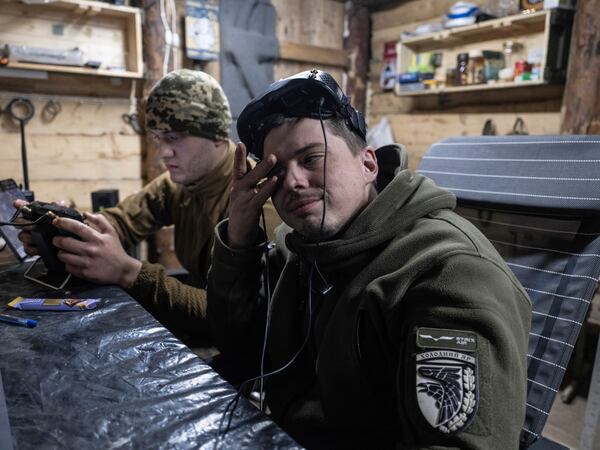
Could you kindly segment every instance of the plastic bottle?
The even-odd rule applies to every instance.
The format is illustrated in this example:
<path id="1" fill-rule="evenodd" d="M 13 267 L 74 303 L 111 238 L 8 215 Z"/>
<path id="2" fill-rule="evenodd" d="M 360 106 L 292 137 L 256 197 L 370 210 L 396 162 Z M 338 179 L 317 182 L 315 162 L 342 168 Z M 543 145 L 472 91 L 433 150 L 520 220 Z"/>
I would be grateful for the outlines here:
<path id="1" fill-rule="evenodd" d="M 468 58 L 468 71 L 467 84 L 480 84 L 485 83 L 484 70 L 484 59 L 482 51 L 478 49 L 474 49 L 469 51 Z"/>
<path id="2" fill-rule="evenodd" d="M 457 56 L 456 81 L 456 86 L 467 85 L 468 83 L 468 71 L 469 53 L 459 53 Z"/>

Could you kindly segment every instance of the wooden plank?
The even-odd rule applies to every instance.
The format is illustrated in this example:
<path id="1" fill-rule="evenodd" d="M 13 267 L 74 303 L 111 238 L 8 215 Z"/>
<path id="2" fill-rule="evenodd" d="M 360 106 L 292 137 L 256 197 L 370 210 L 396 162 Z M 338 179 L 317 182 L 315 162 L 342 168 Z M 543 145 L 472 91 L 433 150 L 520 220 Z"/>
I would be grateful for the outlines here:
<path id="1" fill-rule="evenodd" d="M 61 180 L 43 181 L 33 180 L 31 183 L 31 188 L 35 193 L 36 199 L 43 201 L 47 201 L 64 200 L 73 205 L 82 211 L 91 211 L 91 192 L 96 190 L 105 189 L 119 189 L 120 200 L 129 195 L 138 191 L 142 185 L 141 180 L 116 180 Z"/>
<path id="2" fill-rule="evenodd" d="M 395 95 L 402 96 L 431 96 L 467 92 L 477 92 L 523 88 L 525 89 L 536 88 L 543 85 L 547 85 L 548 83 L 541 81 L 527 81 L 525 82 L 499 82 L 475 85 L 453 86 L 427 89 L 416 91 L 397 91 Z"/>
<path id="3" fill-rule="evenodd" d="M 483 104 L 493 105 L 506 103 L 514 107 L 518 103 L 534 102 L 561 98 L 563 94 L 563 85 L 523 85 L 508 89 L 473 91 L 461 92 L 413 97 L 402 97 L 389 93 L 380 91 L 372 94 L 370 107 L 372 114 L 392 114 L 412 108 L 419 109 L 429 109 L 446 110 L 463 105 L 477 106 Z M 406 99 L 410 99 L 411 103 L 406 103 Z"/>
<path id="4" fill-rule="evenodd" d="M 568 73 L 563 103 L 564 117 L 561 127 L 561 132 L 567 134 L 600 134 L 600 18 L 598 14 L 600 7 L 600 0 L 585 0 L 578 3 L 570 49 Z"/>
<path id="5" fill-rule="evenodd" d="M 346 94 L 351 98 L 353 107 L 364 113 L 366 110 L 366 94 L 368 78 L 369 60 L 369 39 L 370 35 L 369 18 L 369 13 L 366 7 L 352 3 L 347 10 L 348 33 L 344 41 L 344 45 L 349 57 L 348 59 L 347 82 L 345 88 Z"/>
<path id="6" fill-rule="evenodd" d="M 300 72 L 312 69 L 316 65 L 312 64 L 288 61 L 279 61 L 274 66 L 274 79 L 277 80 L 291 76 Z M 329 73 L 338 83 L 341 87 L 344 73 L 343 68 L 326 65 L 320 65 L 318 68 Z"/>
<path id="7" fill-rule="evenodd" d="M 123 37 L 128 25 L 127 20 L 110 18 L 99 16 L 91 18 L 74 17 L 68 13 L 62 12 L 42 11 L 39 16 L 35 16 L 28 10 L 19 10 L 0 6 L 0 32 L 5 42 L 18 44 L 20 43 L 32 45 L 37 42 L 38 46 L 41 39 L 45 39 L 44 44 L 54 48 L 57 44 L 58 47 L 71 48 L 85 43 L 92 44 L 97 47 L 112 46 L 123 43 Z M 61 33 L 56 35 L 53 31 L 53 25 L 62 25 Z"/>
<path id="8" fill-rule="evenodd" d="M 395 7 L 386 9 L 372 14 L 372 26 L 373 30 L 378 30 L 408 23 L 426 20 L 434 21 L 440 18 L 447 13 L 449 9 L 455 3 L 455 0 L 411 0 L 403 3 Z M 484 2 L 481 0 L 476 0 L 472 3 L 480 4 Z"/>
<path id="9" fill-rule="evenodd" d="M 114 134 L 122 136 L 137 136 L 132 128 L 121 119 L 122 115 L 128 113 L 130 109 L 129 99 L 93 99 L 59 96 L 61 95 L 46 95 L 34 94 L 24 96 L 32 101 L 36 112 L 34 116 L 26 126 L 26 136 L 42 135 L 46 136 L 51 134 L 62 135 L 102 136 L 108 134 Z M 7 115 L 3 115 L 0 120 L 1 128 L 4 133 L 17 135 L 19 131 L 19 124 Z M 11 99 L 15 97 L 17 93 L 6 91 L 0 91 L 0 109 L 5 107 Z M 57 102 L 61 111 L 52 119 L 48 112 L 44 110 L 49 101 Z"/>
<path id="10" fill-rule="evenodd" d="M 56 3 L 49 5 L 25 5 L 12 2 L 0 3 L 0 42 L 27 46 L 67 50 L 76 47 L 83 51 L 87 60 L 101 61 L 102 65 L 101 70 L 55 65 L 31 65 L 27 62 L 11 61 L 14 67 L 42 70 L 117 76 L 141 77 L 141 54 L 137 45 L 140 38 L 139 19 L 136 27 L 136 17 L 140 16 L 139 9 L 129 8 L 114 15 L 112 9 L 105 10 L 99 2 L 86 3 L 82 2 L 68 4 L 81 5 L 84 14 L 74 14 L 78 9 L 69 9 Z M 63 26 L 60 32 L 53 31 L 56 25 Z"/>
<path id="11" fill-rule="evenodd" d="M 140 179 L 140 153 L 139 136 L 122 136 L 109 134 L 104 136 L 76 136 L 38 135 L 27 137 L 27 144 L 30 180 L 101 180 L 124 179 Z M 20 135 L 8 134 L 3 137 L 3 160 L 0 170 L 0 179 L 21 176 Z"/>
<path id="12" fill-rule="evenodd" d="M 146 64 L 146 76 L 143 88 L 143 95 L 147 96 L 151 88 L 162 78 L 164 57 L 163 53 L 165 44 L 163 29 L 160 12 L 160 3 L 154 0 L 141 0 L 140 4 L 144 8 L 143 35 L 143 44 L 144 60 Z M 174 267 L 173 262 L 175 258 L 173 247 L 173 232 L 164 230 L 158 234 L 149 242 L 148 251 L 150 261 L 162 263 L 167 268 Z M 145 184 L 159 175 L 165 169 L 160 163 L 157 146 L 151 145 L 148 138 L 142 141 L 143 149 L 142 174 Z"/>
<path id="13" fill-rule="evenodd" d="M 143 77 L 142 38 L 141 29 L 142 31 L 141 14 L 138 12 L 130 18 L 129 21 L 127 36 L 127 45 L 128 51 L 126 56 L 127 58 L 127 66 L 129 70 L 138 74 L 140 79 Z"/>
<path id="14" fill-rule="evenodd" d="M 327 48 L 310 45 L 288 42 L 281 42 L 279 46 L 279 58 L 285 60 L 304 62 L 316 65 L 321 65 L 325 64 L 338 67 L 346 67 L 348 63 L 348 55 L 346 51 L 342 49 Z"/>
<path id="15" fill-rule="evenodd" d="M 286 0 L 271 0 L 277 12 L 276 35 L 280 42 L 294 42 L 339 49 L 343 48 L 344 18 L 344 3 L 328 0 L 314 0 L 308 1 Z"/>
<path id="16" fill-rule="evenodd" d="M 55 0 L 55 4 L 59 6 L 68 8 L 84 6 L 83 7 L 100 11 L 107 14 L 117 17 L 130 14 L 140 10 L 136 8 L 127 6 L 111 5 L 99 1 L 85 0 Z"/>
<path id="17" fill-rule="evenodd" d="M 411 22 L 407 24 L 400 25 L 378 30 L 372 30 L 371 45 L 372 59 L 381 60 L 383 56 L 384 46 L 385 42 L 391 41 L 395 42 L 399 40 L 403 32 L 414 31 L 417 26 L 431 22 L 431 20 L 423 20 L 425 21 Z"/>
<path id="18" fill-rule="evenodd" d="M 545 110 L 560 107 L 558 102 L 550 103 L 530 104 L 526 107 L 517 107 L 505 104 L 486 110 L 481 106 L 479 110 L 472 108 L 465 108 L 444 112 L 413 112 L 401 114 L 372 115 L 370 123 L 375 125 L 384 115 L 389 119 L 395 141 L 406 145 L 410 156 L 409 163 L 409 169 L 415 170 L 424 154 L 432 144 L 442 139 L 453 136 L 480 135 L 486 120 L 491 118 L 495 123 L 499 134 L 505 134 L 510 131 L 517 117 L 522 117 L 528 129 L 531 134 L 555 134 L 559 131 L 560 115 L 559 109 Z"/>
<path id="19" fill-rule="evenodd" d="M 36 75 L 41 74 L 46 74 L 48 79 L 31 79 L 23 76 L 19 71 L 15 72 L 10 69 L 0 67 L 0 85 L 2 90 L 23 93 L 38 93 L 42 92 L 46 95 L 82 96 L 99 98 L 102 97 L 121 97 L 128 98 L 131 91 L 131 84 L 133 80 L 120 78 L 104 77 L 99 77 L 91 78 L 87 76 L 81 77 L 74 76 L 69 74 L 37 71 L 31 72 Z"/>
<path id="20" fill-rule="evenodd" d="M 18 69 L 44 71 L 51 72 L 73 74 L 77 75 L 94 76 L 117 77 L 136 79 L 142 78 L 142 74 L 135 72 L 116 70 L 106 70 L 81 67 L 76 67 L 56 65 L 15 62 L 10 62 L 6 67 L 13 69 Z"/>
<path id="21" fill-rule="evenodd" d="M 424 35 L 403 39 L 401 44 L 417 51 L 423 51 L 453 47 L 460 43 L 473 46 L 473 44 L 481 41 L 502 40 L 518 36 L 526 37 L 538 33 L 544 33 L 546 20 L 552 11 L 545 10 L 529 15 L 517 15 L 483 22 L 468 26 L 454 28 Z M 522 23 L 524 27 L 519 27 L 514 24 Z"/>
<path id="22" fill-rule="evenodd" d="M 344 3 L 330 0 L 313 0 L 309 2 L 293 0 L 271 0 L 277 12 L 276 35 L 280 43 L 299 43 L 312 46 L 343 51 L 344 17 Z M 274 80 L 280 79 L 311 68 L 318 64 L 319 68 L 326 71 L 340 82 L 342 78 L 344 60 L 343 65 L 332 65 L 330 60 L 317 63 L 314 57 L 302 61 L 280 60 L 274 64 Z M 337 58 L 341 59 L 341 55 L 337 54 Z"/>

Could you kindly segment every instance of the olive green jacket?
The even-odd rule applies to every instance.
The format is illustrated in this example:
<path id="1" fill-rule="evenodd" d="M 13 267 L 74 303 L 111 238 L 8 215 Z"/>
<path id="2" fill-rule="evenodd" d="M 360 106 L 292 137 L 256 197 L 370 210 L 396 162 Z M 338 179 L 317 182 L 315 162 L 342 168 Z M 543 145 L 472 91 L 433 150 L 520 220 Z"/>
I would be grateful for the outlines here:
<path id="1" fill-rule="evenodd" d="M 174 225 L 174 236 L 175 254 L 182 265 L 189 273 L 187 285 L 167 275 L 162 265 L 142 262 L 141 272 L 128 292 L 166 325 L 171 325 L 188 333 L 203 332 L 201 322 L 206 316 L 206 277 L 210 263 L 210 253 L 215 225 L 226 217 L 228 213 L 235 146 L 230 142 L 226 158 L 209 174 L 192 184 L 186 186 L 174 183 L 167 172 L 154 179 L 139 192 L 128 197 L 113 208 L 106 209 L 104 213 L 116 230 L 124 246 L 133 246 L 164 227 Z M 279 223 L 273 216 L 274 209 L 269 203 L 266 213 L 269 222 Z"/>
<path id="2" fill-rule="evenodd" d="M 402 158 L 389 158 L 389 153 L 400 149 L 388 147 L 386 156 L 378 151 L 380 165 L 379 194 L 339 236 L 320 244 L 308 243 L 284 224 L 277 231 L 275 245 L 268 253 L 271 305 L 265 372 L 278 371 L 266 379 L 266 398 L 274 419 L 306 448 L 353 448 L 518 449 L 519 434 L 525 415 L 526 377 L 526 355 L 531 306 L 525 291 L 486 238 L 473 225 L 453 212 L 455 197 L 425 177 L 411 174 L 404 166 L 398 167 Z M 263 344 L 266 312 L 265 289 L 261 286 L 263 246 L 238 251 L 226 245 L 227 220 L 218 225 L 208 286 L 208 315 L 222 353 L 257 370 Z M 390 173 L 389 164 L 395 164 L 396 174 L 386 187 L 385 175 Z"/>

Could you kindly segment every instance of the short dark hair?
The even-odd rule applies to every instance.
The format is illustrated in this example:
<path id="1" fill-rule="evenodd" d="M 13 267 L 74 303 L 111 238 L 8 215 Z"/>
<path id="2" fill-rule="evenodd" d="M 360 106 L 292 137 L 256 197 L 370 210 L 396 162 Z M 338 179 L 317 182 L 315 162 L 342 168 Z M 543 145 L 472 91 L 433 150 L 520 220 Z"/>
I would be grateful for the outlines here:
<path id="1" fill-rule="evenodd" d="M 335 135 L 341 138 L 347 145 L 352 153 L 356 156 L 367 144 L 365 140 L 356 133 L 349 129 L 345 119 L 342 117 L 337 116 L 323 121 L 326 127 Z M 296 123 L 305 118 L 306 117 L 286 117 L 282 114 L 277 114 L 270 120 L 270 128 L 273 129 L 285 123 Z"/>
<path id="2" fill-rule="evenodd" d="M 356 155 L 367 145 L 366 141 L 360 136 L 349 128 L 344 118 L 337 116 L 324 122 L 333 134 L 343 139 L 353 154 Z"/>

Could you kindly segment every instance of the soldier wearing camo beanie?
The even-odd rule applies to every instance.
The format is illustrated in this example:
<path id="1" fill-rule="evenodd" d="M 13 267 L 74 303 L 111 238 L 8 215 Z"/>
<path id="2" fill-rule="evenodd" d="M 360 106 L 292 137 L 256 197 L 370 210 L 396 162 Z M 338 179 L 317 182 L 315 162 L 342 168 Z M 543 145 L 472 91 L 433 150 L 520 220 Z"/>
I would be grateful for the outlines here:
<path id="1" fill-rule="evenodd" d="M 162 265 L 138 261 L 132 281 L 125 285 L 118 280 L 104 280 L 120 285 L 178 337 L 191 347 L 207 344 L 208 328 L 205 320 L 207 305 L 205 288 L 216 224 L 228 216 L 229 194 L 232 185 L 235 145 L 229 138 L 232 120 L 228 99 L 217 81 L 206 73 L 189 70 L 177 70 L 164 76 L 151 90 L 145 108 L 146 130 L 155 143 L 158 153 L 167 170 L 112 208 L 105 209 L 103 213 L 114 229 L 121 242 L 131 249 L 163 227 L 173 226 L 174 248 L 177 259 L 189 273 L 184 283 L 168 275 Z M 276 225 L 269 223 L 269 214 L 275 214 L 272 206 L 265 212 L 270 230 Z M 114 273 L 124 272 L 119 268 L 115 268 Z"/>
<path id="2" fill-rule="evenodd" d="M 85 270 L 78 268 L 77 276 L 100 283 L 119 285 L 189 346 L 206 345 L 209 334 L 206 321 L 207 301 L 205 288 L 216 224 L 227 217 L 233 176 L 235 145 L 229 138 L 232 119 L 227 98 L 216 80 L 202 71 L 178 70 L 165 75 L 151 90 L 146 105 L 146 129 L 156 143 L 159 155 L 168 170 L 147 183 L 138 191 L 126 197 L 117 206 L 105 209 L 96 221 L 109 222 L 101 229 L 89 231 L 96 236 L 89 242 L 82 238 L 78 249 L 84 249 L 78 259 L 85 254 Z M 121 247 L 133 248 L 162 228 L 173 225 L 174 249 L 178 260 L 189 273 L 184 283 L 168 275 L 163 266 L 133 259 Z M 279 222 L 271 203 L 264 209 L 269 233 Z M 97 242 L 104 242 L 106 251 L 92 252 L 90 248 L 97 248 Z"/>
<path id="3" fill-rule="evenodd" d="M 229 138 L 232 120 L 229 103 L 223 90 L 217 81 L 212 77 L 204 72 L 181 69 L 169 73 L 152 88 L 146 104 L 146 128 L 163 131 L 186 132 L 192 135 L 214 140 L 225 140 Z"/>

